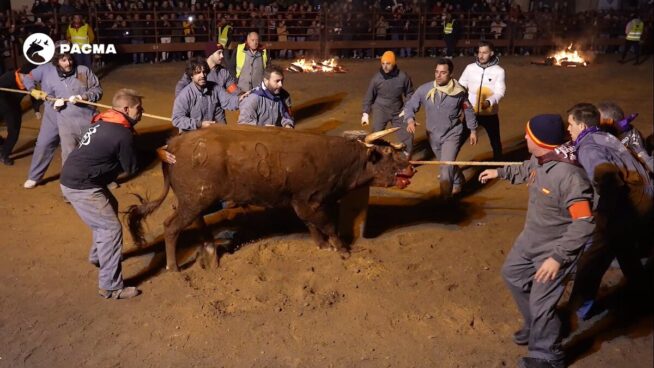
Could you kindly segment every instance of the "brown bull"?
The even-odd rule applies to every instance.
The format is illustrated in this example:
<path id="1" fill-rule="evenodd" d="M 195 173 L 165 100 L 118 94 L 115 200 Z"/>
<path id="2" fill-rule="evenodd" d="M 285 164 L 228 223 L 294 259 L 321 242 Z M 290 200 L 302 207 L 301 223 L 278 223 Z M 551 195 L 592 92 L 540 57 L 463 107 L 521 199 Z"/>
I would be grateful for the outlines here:
<path id="1" fill-rule="evenodd" d="M 329 214 L 334 212 L 338 200 L 347 192 L 363 186 L 406 187 L 414 171 L 404 154 L 388 145 L 369 144 L 340 137 L 321 135 L 286 129 L 237 126 L 217 126 L 174 137 L 168 143 L 167 150 L 177 157 L 174 165 L 163 164 L 164 191 L 159 199 L 129 208 L 129 228 L 135 240 L 143 242 L 141 221 L 161 205 L 171 186 L 178 200 L 175 211 L 164 223 L 167 269 L 177 271 L 176 244 L 180 232 L 195 221 L 204 229 L 203 213 L 222 201 L 232 201 L 238 205 L 255 205 L 271 208 L 292 207 L 299 218 L 305 222 L 313 239 L 320 248 L 332 248 L 347 255 L 348 251 L 338 237 L 334 219 Z M 384 134 L 374 133 L 378 137 Z"/>

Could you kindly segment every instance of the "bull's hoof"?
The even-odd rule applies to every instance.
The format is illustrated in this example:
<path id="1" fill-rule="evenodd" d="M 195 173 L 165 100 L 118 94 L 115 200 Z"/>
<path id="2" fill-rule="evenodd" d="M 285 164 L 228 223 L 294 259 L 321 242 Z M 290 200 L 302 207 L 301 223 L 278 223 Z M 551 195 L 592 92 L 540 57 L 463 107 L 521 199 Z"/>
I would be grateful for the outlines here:
<path id="1" fill-rule="evenodd" d="M 346 260 L 350 258 L 351 257 L 351 253 L 346 249 L 341 249 L 337 251 L 339 251 L 339 254 L 342 260 Z"/>
<path id="2" fill-rule="evenodd" d="M 200 265 L 203 269 L 217 269 L 219 265 L 218 258 L 217 253 L 216 255 L 215 249 L 212 249 L 212 251 L 205 249 L 200 255 L 199 257 Z"/>
<path id="3" fill-rule="evenodd" d="M 174 265 L 167 265 L 166 267 L 166 271 L 171 272 L 179 272 L 179 268 L 176 264 Z"/>

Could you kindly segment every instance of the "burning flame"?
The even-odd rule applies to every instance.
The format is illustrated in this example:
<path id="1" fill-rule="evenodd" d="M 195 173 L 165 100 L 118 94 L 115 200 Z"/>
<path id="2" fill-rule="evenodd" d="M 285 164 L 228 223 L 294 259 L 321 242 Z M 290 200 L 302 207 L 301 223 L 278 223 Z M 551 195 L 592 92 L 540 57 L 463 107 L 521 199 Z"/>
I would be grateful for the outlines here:
<path id="1" fill-rule="evenodd" d="M 588 64 L 584 58 L 580 56 L 577 50 L 572 49 L 573 44 L 571 43 L 566 49 L 558 52 L 551 56 L 554 60 L 554 64 L 558 66 L 575 66 L 579 65 L 583 66 L 587 66 Z"/>
<path id="2" fill-rule="evenodd" d="M 296 72 L 309 72 L 313 73 L 317 72 L 338 73 L 344 73 L 345 69 L 338 65 L 334 57 L 321 62 L 317 62 L 314 60 L 300 59 L 293 62 L 287 69 L 288 70 Z"/>

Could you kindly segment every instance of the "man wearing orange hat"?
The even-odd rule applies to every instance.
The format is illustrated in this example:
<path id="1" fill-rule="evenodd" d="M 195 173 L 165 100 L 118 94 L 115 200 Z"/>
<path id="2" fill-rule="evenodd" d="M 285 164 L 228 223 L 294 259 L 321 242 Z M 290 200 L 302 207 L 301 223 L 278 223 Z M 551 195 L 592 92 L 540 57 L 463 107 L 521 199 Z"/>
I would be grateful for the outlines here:
<path id="1" fill-rule="evenodd" d="M 401 141 L 405 146 L 405 153 L 410 156 L 413 144 L 413 135 L 407 131 L 406 125 L 400 115 L 404 101 L 409 100 L 413 93 L 413 87 L 411 79 L 406 73 L 397 67 L 395 54 L 391 51 L 387 51 L 382 55 L 381 62 L 381 69 L 373 76 L 363 101 L 363 112 L 361 120 L 361 124 L 366 127 L 369 123 L 369 115 L 372 110 L 373 117 L 373 132 L 384 130 L 389 121 L 393 127 L 400 127 L 398 134 Z"/>
<path id="2" fill-rule="evenodd" d="M 560 343 L 560 331 L 561 323 L 556 312 L 556 305 L 563 293 L 567 276 L 574 270 L 583 247 L 590 240 L 595 228 L 595 221 L 592 213 L 593 191 L 591 184 L 582 167 L 577 163 L 573 147 L 563 144 L 565 140 L 564 123 L 559 115 L 537 115 L 527 123 L 525 138 L 531 158 L 519 166 L 505 166 L 501 168 L 484 170 L 478 178 L 483 183 L 498 176 L 515 184 L 528 183 L 529 199 L 525 225 L 510 251 L 502 268 L 502 275 L 524 319 L 524 326 L 513 335 L 513 341 L 519 345 L 528 345 L 528 354 L 517 365 L 522 368 L 538 367 L 549 368 L 565 367 L 564 356 Z"/>

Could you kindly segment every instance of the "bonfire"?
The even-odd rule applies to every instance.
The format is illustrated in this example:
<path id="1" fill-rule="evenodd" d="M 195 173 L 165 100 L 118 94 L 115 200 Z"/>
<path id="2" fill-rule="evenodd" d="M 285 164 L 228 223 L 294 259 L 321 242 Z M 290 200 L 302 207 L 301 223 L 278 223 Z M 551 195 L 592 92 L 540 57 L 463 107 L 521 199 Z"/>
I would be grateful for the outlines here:
<path id="1" fill-rule="evenodd" d="M 323 62 L 316 62 L 315 60 L 301 59 L 295 61 L 286 69 L 294 72 L 307 72 L 314 73 L 318 72 L 331 73 L 344 73 L 346 70 L 337 63 L 335 58 L 331 58 L 321 61 Z"/>
<path id="2" fill-rule="evenodd" d="M 572 48 L 573 44 L 571 44 L 565 49 L 557 52 L 546 59 L 545 64 L 552 65 L 568 67 L 587 66 L 588 63 L 578 51 Z"/>

